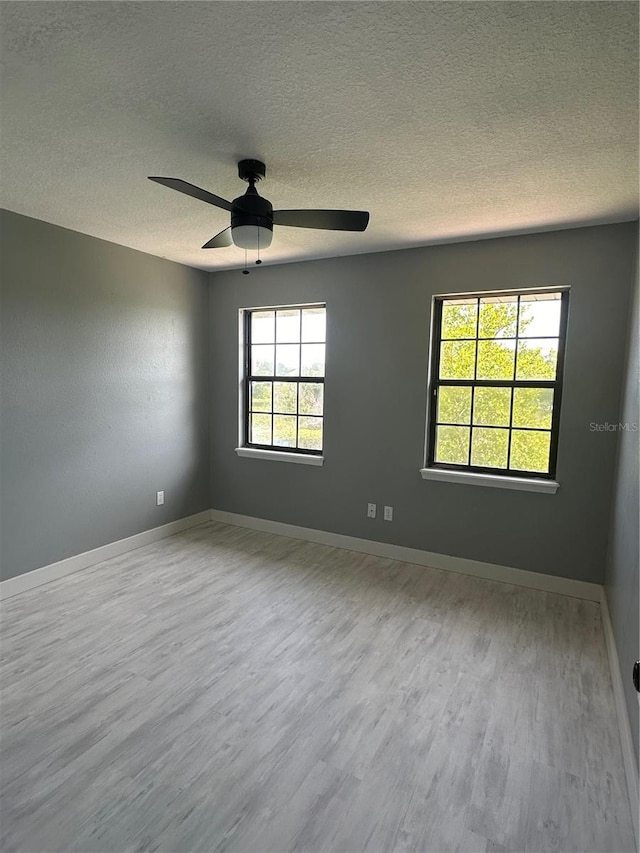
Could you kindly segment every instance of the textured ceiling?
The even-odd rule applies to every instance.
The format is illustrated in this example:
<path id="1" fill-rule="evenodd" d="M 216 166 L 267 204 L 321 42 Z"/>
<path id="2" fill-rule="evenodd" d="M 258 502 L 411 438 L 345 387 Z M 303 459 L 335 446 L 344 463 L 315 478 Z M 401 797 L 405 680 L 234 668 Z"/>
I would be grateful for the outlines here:
<path id="1" fill-rule="evenodd" d="M 190 265 L 210 269 L 240 266 L 245 253 L 235 247 L 205 251 L 198 247 L 229 223 L 227 213 L 147 181 L 146 175 L 177 176 L 231 199 L 245 190 L 236 173 L 237 159 L 254 156 L 267 162 L 267 180 L 258 188 L 277 208 L 350 207 L 371 210 L 371 222 L 366 233 L 350 234 L 277 227 L 265 263 L 369 252 L 473 237 L 636 218 L 638 210 L 638 3 L 623 2 L 2 2 L 2 207 Z"/>

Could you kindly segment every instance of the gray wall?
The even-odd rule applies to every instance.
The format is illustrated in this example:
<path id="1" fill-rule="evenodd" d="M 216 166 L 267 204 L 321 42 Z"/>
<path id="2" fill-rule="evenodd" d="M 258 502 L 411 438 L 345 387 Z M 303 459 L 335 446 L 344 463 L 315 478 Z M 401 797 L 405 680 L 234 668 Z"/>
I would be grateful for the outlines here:
<path id="1" fill-rule="evenodd" d="M 4 579 L 208 508 L 209 472 L 207 274 L 22 216 L 3 211 L 1 221 L 2 289 L 0 338 L 2 371 L 0 428 L 2 436 L 0 517 L 2 524 L 1 575 Z M 165 489 L 166 506 L 155 507 L 155 491 Z"/>
<path id="2" fill-rule="evenodd" d="M 638 700 L 631 679 L 633 662 L 640 657 L 639 618 L 639 516 L 640 512 L 639 495 L 640 466 L 639 457 L 640 433 L 620 432 L 612 509 L 609 554 L 606 576 L 606 590 L 621 669 L 637 759 L 640 750 Z M 634 277 L 634 303 L 630 316 L 630 328 L 621 411 L 619 421 L 623 423 L 638 424 L 640 420 L 639 403 L 640 371 L 639 329 L 640 325 L 640 280 L 637 253 Z"/>
<path id="3" fill-rule="evenodd" d="M 616 454 L 616 433 L 591 433 L 590 422 L 618 422 L 625 347 L 635 230 L 634 223 L 262 268 L 245 277 L 238 271 L 207 274 L 5 211 L 2 215 L 1 417 L 1 577 L 11 576 L 213 506 L 235 512 L 543 572 L 602 582 Z M 569 283 L 572 288 L 558 474 L 562 488 L 553 496 L 421 481 L 431 296 L 436 293 Z M 237 312 L 240 307 L 326 300 L 328 306 L 325 465 L 319 468 L 238 458 L 233 451 L 237 442 Z M 633 523 L 627 500 L 630 436 L 623 435 L 608 582 L 616 631 L 630 631 L 635 617 L 624 611 L 631 575 L 624 575 Z M 395 506 L 393 523 L 365 518 L 367 501 Z M 166 506 L 155 507 L 155 490 L 166 489 Z M 635 652 L 623 637 L 619 648 Z"/>
<path id="4" fill-rule="evenodd" d="M 210 304 L 212 377 L 212 506 L 219 509 L 525 569 L 603 583 L 616 446 L 616 434 L 590 432 L 590 422 L 618 421 L 629 300 L 635 223 L 624 224 L 260 268 L 247 277 L 236 271 L 212 274 Z M 558 469 L 561 488 L 555 496 L 421 480 L 418 470 L 422 466 L 431 296 L 439 293 L 554 285 L 572 285 Z M 313 467 L 237 457 L 238 308 L 314 301 L 326 301 L 328 316 L 325 415 L 325 466 Z M 366 519 L 367 501 L 395 506 L 394 522 Z"/>

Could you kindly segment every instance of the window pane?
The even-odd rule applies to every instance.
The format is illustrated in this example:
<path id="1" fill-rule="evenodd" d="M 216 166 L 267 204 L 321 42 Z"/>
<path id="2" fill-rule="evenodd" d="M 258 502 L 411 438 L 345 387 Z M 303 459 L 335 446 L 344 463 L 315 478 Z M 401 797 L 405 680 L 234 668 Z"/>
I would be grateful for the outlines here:
<path id="1" fill-rule="evenodd" d="M 272 412 L 272 382 L 251 382 L 251 400 L 250 407 L 252 411 L 265 412 Z"/>
<path id="2" fill-rule="evenodd" d="M 512 430 L 510 468 L 518 470 L 547 473 L 549 469 L 550 432 L 543 432 Z"/>
<path id="3" fill-rule="evenodd" d="M 499 296 L 493 297 L 481 298 L 479 313 L 479 338 L 504 338 L 515 337 L 516 333 L 517 311 L 517 296 Z"/>
<path id="4" fill-rule="evenodd" d="M 480 467 L 507 468 L 509 429 L 473 428 L 472 443 L 471 464 Z"/>
<path id="5" fill-rule="evenodd" d="M 275 311 L 265 311 L 263 312 L 251 312 L 251 343 L 273 343 L 275 339 Z"/>
<path id="6" fill-rule="evenodd" d="M 454 342 L 442 342 L 441 347 L 439 379 L 473 379 L 474 375 L 476 345 L 474 341 Z"/>
<path id="7" fill-rule="evenodd" d="M 440 463 L 461 464 L 468 465 L 469 437 L 470 429 L 465 427 L 451 426 L 438 426 L 436 429 L 436 444 L 435 461 Z"/>
<path id="8" fill-rule="evenodd" d="M 304 415 L 323 415 L 323 385 L 319 383 L 301 383 L 298 385 L 299 391 L 299 414 Z"/>
<path id="9" fill-rule="evenodd" d="M 519 325 L 519 337 L 557 336 L 559 334 L 561 303 L 561 293 L 552 294 L 535 294 L 523 295 L 521 299 Z"/>
<path id="10" fill-rule="evenodd" d="M 273 420 L 273 445 L 278 446 L 291 447 L 295 447 L 296 443 L 296 417 L 289 415 L 274 415 Z"/>
<path id="11" fill-rule="evenodd" d="M 276 311 L 276 343 L 299 342 L 300 338 L 300 310 L 296 309 Z"/>
<path id="12" fill-rule="evenodd" d="M 280 413 L 296 413 L 297 395 L 297 383 L 293 382 L 281 383 L 283 382 L 275 382 L 273 394 L 274 400 L 274 406 L 273 411 Z"/>
<path id="13" fill-rule="evenodd" d="M 462 424 L 469 424 L 471 415 L 471 387 L 463 387 L 440 386 L 438 392 L 438 409 L 437 420 L 439 423 Z"/>
<path id="14" fill-rule="evenodd" d="M 252 414 L 250 424 L 251 428 L 250 433 L 250 442 L 257 444 L 271 444 L 271 415 L 257 414 Z"/>
<path id="15" fill-rule="evenodd" d="M 300 346 L 296 344 L 276 345 L 276 376 L 295 376 L 299 375 Z"/>
<path id="16" fill-rule="evenodd" d="M 475 338 L 477 327 L 477 299 L 466 299 L 464 300 L 444 300 L 442 306 L 442 339 L 457 338 Z"/>
<path id="17" fill-rule="evenodd" d="M 516 379 L 523 380 L 554 380 L 556 376 L 557 353 L 558 345 L 557 340 L 528 339 L 518 342 L 518 349 Z"/>
<path id="18" fill-rule="evenodd" d="M 491 379 L 512 380 L 514 373 L 515 341 L 487 341 L 478 342 L 478 361 L 476 378 L 481 379 Z"/>
<path id="19" fill-rule="evenodd" d="M 301 376 L 324 376 L 325 368 L 325 344 L 303 344 L 301 348 Z"/>
<path id="20" fill-rule="evenodd" d="M 511 388 L 479 388 L 475 388 L 473 422 L 474 424 L 496 426 L 509 426 L 511 395 Z"/>
<path id="21" fill-rule="evenodd" d="M 298 427 L 298 447 L 302 449 L 317 450 L 322 450 L 323 430 L 323 419 L 318 417 L 300 417 Z"/>
<path id="22" fill-rule="evenodd" d="M 252 360 L 251 373 L 254 375 L 272 376 L 274 372 L 274 345 L 258 345 L 251 347 L 251 362 Z"/>
<path id="23" fill-rule="evenodd" d="M 326 308 L 302 309 L 302 342 L 324 342 L 326 333 L 325 325 L 326 323 Z"/>
<path id="24" fill-rule="evenodd" d="M 542 388 L 519 388 L 514 390 L 513 425 L 519 427 L 550 429 L 552 422 L 553 400 L 553 390 Z"/>

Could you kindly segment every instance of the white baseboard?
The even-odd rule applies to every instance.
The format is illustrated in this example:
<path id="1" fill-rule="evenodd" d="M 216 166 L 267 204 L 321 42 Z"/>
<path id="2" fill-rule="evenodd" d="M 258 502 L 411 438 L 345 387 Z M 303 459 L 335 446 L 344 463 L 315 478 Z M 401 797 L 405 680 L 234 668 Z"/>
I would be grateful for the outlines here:
<path id="1" fill-rule="evenodd" d="M 640 848 L 640 834 L 638 809 L 639 803 L 639 783 L 637 766 L 629 716 L 625 698 L 622 676 L 606 594 L 603 587 L 601 601 L 601 613 L 612 681 L 614 698 L 619 730 L 632 818 L 636 840 L 636 846 Z"/>
<path id="2" fill-rule="evenodd" d="M 601 602 L 602 586 L 596 584 L 441 554 L 279 522 L 212 509 L 159 526 L 132 536 L 65 559 L 0 582 L 0 601 L 83 569 L 211 520 L 345 549 L 492 580 L 593 601 Z"/>
<path id="3" fill-rule="evenodd" d="M 598 584 L 560 577 L 420 550 L 412 548 L 323 531 L 219 510 L 211 509 L 211 520 L 326 545 L 449 571 L 593 601 L 600 602 L 602 587 Z"/>
<path id="4" fill-rule="evenodd" d="M 209 521 L 211 512 L 207 510 L 197 514 L 174 521 L 77 555 L 59 561 L 0 582 L 0 601 L 99 563 L 110 558 L 131 551 L 179 532 Z"/>

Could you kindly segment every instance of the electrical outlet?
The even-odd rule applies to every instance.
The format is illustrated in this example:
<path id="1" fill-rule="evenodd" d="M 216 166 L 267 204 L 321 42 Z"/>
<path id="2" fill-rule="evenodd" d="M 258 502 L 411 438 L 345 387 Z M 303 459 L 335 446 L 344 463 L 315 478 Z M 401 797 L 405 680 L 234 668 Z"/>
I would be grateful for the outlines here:
<path id="1" fill-rule="evenodd" d="M 165 499 L 165 494 L 164 490 L 160 490 L 162 491 L 157 491 L 156 496 L 156 506 L 160 506 L 164 505 Z"/>
<path id="2" fill-rule="evenodd" d="M 387 521 L 393 521 L 393 507 L 391 506 L 385 506 L 384 509 L 384 520 Z"/>
<path id="3" fill-rule="evenodd" d="M 376 518 L 376 504 L 374 503 L 368 503 L 367 512 L 367 516 L 372 519 Z"/>

